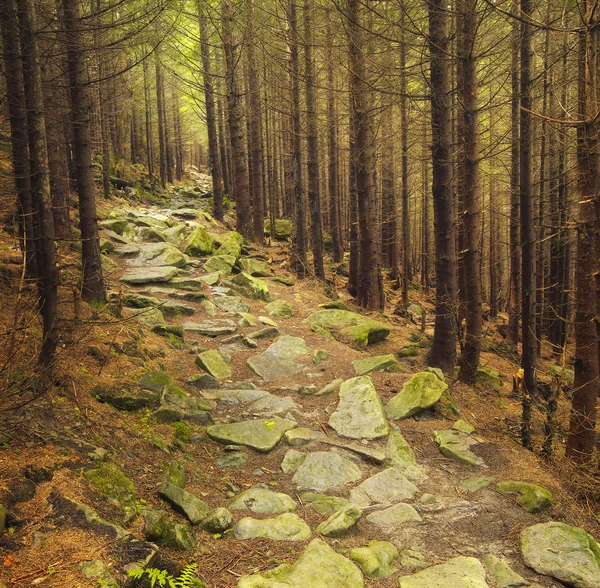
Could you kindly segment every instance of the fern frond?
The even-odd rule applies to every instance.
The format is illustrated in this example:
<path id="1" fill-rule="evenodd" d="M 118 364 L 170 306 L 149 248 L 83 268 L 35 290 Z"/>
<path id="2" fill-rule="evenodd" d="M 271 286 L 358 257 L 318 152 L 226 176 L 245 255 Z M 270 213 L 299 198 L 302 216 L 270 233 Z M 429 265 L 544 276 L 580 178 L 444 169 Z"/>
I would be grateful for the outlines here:
<path id="1" fill-rule="evenodd" d="M 198 566 L 198 563 L 192 563 L 185 566 L 178 577 L 176 583 L 176 588 L 190 588 L 192 585 L 192 583 L 195 579 L 195 572 Z"/>

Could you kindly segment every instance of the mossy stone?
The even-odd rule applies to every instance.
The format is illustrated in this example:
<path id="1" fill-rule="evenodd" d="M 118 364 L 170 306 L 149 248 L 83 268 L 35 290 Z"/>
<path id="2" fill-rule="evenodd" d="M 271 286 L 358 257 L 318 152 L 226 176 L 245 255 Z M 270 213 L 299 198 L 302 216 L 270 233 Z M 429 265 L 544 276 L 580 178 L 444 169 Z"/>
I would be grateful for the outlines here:
<path id="1" fill-rule="evenodd" d="M 85 472 L 85 476 L 89 479 L 104 497 L 118 506 L 124 513 L 124 522 L 127 522 L 137 515 L 138 511 L 136 502 L 137 496 L 133 483 L 116 465 L 108 462 L 101 462 L 92 469 Z"/>

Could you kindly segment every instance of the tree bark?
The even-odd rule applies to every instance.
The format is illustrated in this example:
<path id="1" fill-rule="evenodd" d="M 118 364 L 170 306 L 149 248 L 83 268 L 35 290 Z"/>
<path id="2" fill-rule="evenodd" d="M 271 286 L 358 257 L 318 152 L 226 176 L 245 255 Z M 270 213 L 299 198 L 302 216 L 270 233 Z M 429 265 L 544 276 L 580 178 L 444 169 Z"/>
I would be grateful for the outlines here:
<path id="1" fill-rule="evenodd" d="M 366 37 L 363 25 L 361 5 L 359 0 L 348 0 L 348 32 L 351 110 L 354 137 L 353 146 L 355 152 L 354 159 L 356 182 L 359 245 L 359 268 L 356 300 L 361 307 L 373 309 L 383 309 L 385 302 L 377 241 L 378 223 L 373 170 L 374 166 L 374 141 L 372 123 L 372 115 L 365 62 L 365 53 L 368 49 L 365 45 Z"/>
<path id="2" fill-rule="evenodd" d="M 146 156 L 148 173 L 151 179 L 154 177 L 153 148 L 153 137 L 151 109 L 150 84 L 148 70 L 148 61 L 149 57 L 147 53 L 143 60 L 143 73 L 144 95 L 145 117 L 146 149 Z"/>
<path id="3" fill-rule="evenodd" d="M 327 27 L 326 32 L 328 48 L 327 79 L 327 109 L 328 139 L 328 180 L 329 202 L 329 230 L 332 238 L 333 260 L 337 262 L 342 262 L 344 253 L 343 244 L 338 175 L 338 158 L 337 135 L 336 107 L 334 79 L 333 39 L 331 25 L 331 13 L 328 8 L 326 14 Z"/>
<path id="4" fill-rule="evenodd" d="M 163 189 L 167 187 L 168 171 L 166 148 L 165 116 L 164 112 L 165 108 L 164 101 L 164 82 L 160 58 L 158 52 L 155 53 L 155 71 L 156 89 L 157 111 L 158 130 L 159 140 L 159 160 L 160 182 Z"/>
<path id="5" fill-rule="evenodd" d="M 456 357 L 457 330 L 456 325 L 456 299 L 457 293 L 454 201 L 452 191 L 452 170 L 451 147 L 452 138 L 449 70 L 448 61 L 448 19 L 445 3 L 441 0 L 429 0 L 429 41 L 431 64 L 432 159 L 432 191 L 434 214 L 435 242 L 436 300 L 434 336 L 428 359 L 431 366 L 439 367 L 447 374 L 453 373 Z"/>
<path id="6" fill-rule="evenodd" d="M 522 345 L 521 366 L 524 371 L 524 386 L 522 402 L 522 442 L 525 448 L 532 448 L 531 427 L 533 396 L 536 391 L 537 345 L 535 325 L 536 269 L 533 190 L 532 185 L 532 161 L 533 133 L 531 112 L 532 108 L 532 46 L 533 32 L 530 20 L 533 10 L 533 0 L 521 0 L 521 43 L 520 118 L 520 196 L 522 263 L 521 268 L 522 280 L 521 289 Z"/>
<path id="7" fill-rule="evenodd" d="M 569 434 L 567 440 L 566 457 L 578 464 L 592 465 L 596 424 L 596 408 L 600 387 L 598 382 L 599 374 L 600 300 L 600 277 L 598 273 L 598 251 L 600 247 L 600 123 L 597 118 L 600 105 L 600 18 L 595 3 L 581 0 L 580 11 L 584 24 L 579 34 L 578 94 L 579 119 L 585 122 L 578 126 L 577 141 L 578 186 L 580 194 L 576 275 L 577 309 L 575 323 L 576 342 L 575 375 L 575 384 L 572 401 Z"/>
<path id="8" fill-rule="evenodd" d="M 20 244 L 24 257 L 26 272 L 28 276 L 33 277 L 37 276 L 34 227 L 32 208 L 32 201 L 27 128 L 27 109 L 26 105 L 21 57 L 21 51 L 19 43 L 17 16 L 13 0 L 8 0 L 0 15 L 0 22 L 3 44 L 4 69 L 11 136 L 11 153 L 17 200 L 17 218 L 19 229 Z"/>
<path id="9" fill-rule="evenodd" d="M 47 140 L 45 127 L 43 91 L 38 40 L 38 25 L 34 0 L 21 0 L 18 5 L 18 17 L 21 34 L 21 53 L 23 61 L 23 75 L 26 103 L 29 152 L 29 165 L 32 193 L 32 209 L 34 217 L 34 235 L 36 250 L 38 289 L 38 307 L 42 318 L 43 328 L 43 340 L 38 362 L 42 365 L 51 366 L 54 360 L 58 339 L 56 327 L 56 314 L 58 299 L 58 269 L 56 263 L 55 242 L 47 148 Z"/>
<path id="10" fill-rule="evenodd" d="M 294 184 L 294 215 L 295 227 L 294 250 L 294 267 L 299 278 L 304 278 L 306 270 L 306 251 L 307 247 L 306 224 L 305 219 L 306 217 L 302 176 L 301 122 L 298 41 L 298 26 L 295 0 L 290 0 L 288 20 L 290 39 L 289 43 L 290 57 L 289 61 L 292 107 L 292 135 L 293 139 L 292 154 L 292 165 Z"/>
<path id="11" fill-rule="evenodd" d="M 78 4 L 76 0 L 63 0 L 64 18 L 67 43 L 67 55 L 70 85 L 73 133 L 73 151 L 79 207 L 80 225 L 82 244 L 82 259 L 83 273 L 82 298 L 90 302 L 101 303 L 105 301 L 105 287 L 103 279 L 99 241 L 92 164 L 90 134 L 90 124 L 91 100 L 86 62 L 82 54 L 83 49 L 81 35 L 82 23 L 78 13 Z"/>
<path id="12" fill-rule="evenodd" d="M 213 187 L 213 217 L 219 221 L 223 221 L 223 193 L 221 163 L 219 153 L 219 147 L 217 135 L 217 119 L 215 115 L 215 106 L 213 80 L 211 70 L 211 63 L 207 20 L 203 3 L 199 2 L 198 6 L 201 50 L 203 69 L 203 76 L 208 140 L 210 169 Z"/>
<path id="13" fill-rule="evenodd" d="M 401 188 L 402 210 L 402 303 L 404 307 L 408 307 L 408 294 L 409 286 L 412 281 L 413 271 L 411 260 L 411 246 L 409 188 L 408 159 L 408 118 L 407 95 L 406 49 L 405 26 L 405 3 L 402 4 L 400 25 L 401 29 L 400 48 L 400 103 L 401 125 Z M 391 278 L 395 279 L 394 271 Z"/>
<path id="14" fill-rule="evenodd" d="M 462 46 L 458 47 L 459 57 L 462 63 L 462 84 L 459 88 L 459 100 L 462 104 L 463 140 L 464 145 L 462 150 L 464 175 L 463 194 L 464 211 L 463 216 L 465 244 L 464 257 L 464 266 L 466 274 L 466 336 L 460 363 L 460 378 L 464 383 L 475 384 L 480 360 L 482 332 L 482 298 L 480 274 L 481 270 L 481 194 L 479 182 L 479 124 L 476 43 L 478 21 L 477 8 L 477 0 L 461 0 L 460 6 L 462 10 L 456 15 L 462 29 Z"/>
<path id="15" fill-rule="evenodd" d="M 312 13 L 312 0 L 304 0 L 304 36 L 306 108 L 307 136 L 308 195 L 311 223 L 311 233 L 314 271 L 317 278 L 324 279 L 325 275 L 323 259 L 323 244 L 321 206 L 318 134 L 317 127 L 315 69 L 313 56 Z"/>
<path id="16" fill-rule="evenodd" d="M 515 17 L 512 24 L 511 43 L 511 160 L 510 183 L 510 238 L 510 276 L 509 299 L 509 319 L 507 333 L 507 340 L 516 348 L 519 341 L 519 328 L 521 288 L 520 261 L 521 250 L 519 232 L 520 205 L 519 182 L 519 101 L 520 78 L 519 74 L 520 58 L 520 33 L 518 21 Z"/>
<path id="17" fill-rule="evenodd" d="M 251 164 L 252 186 L 252 217 L 254 237 L 260 244 L 264 243 L 264 187 L 265 183 L 263 171 L 264 157 L 262 139 L 261 108 L 260 97 L 260 85 L 258 75 L 258 62 L 253 38 L 249 28 L 246 38 L 246 53 L 248 68 L 248 94 L 249 114 L 248 119 L 250 131 L 249 135 L 252 151 Z M 252 27 L 254 23 L 253 12 L 253 0 L 246 0 L 246 10 L 247 26 Z"/>
<path id="18" fill-rule="evenodd" d="M 233 173 L 233 198 L 236 204 L 236 230 L 248 239 L 253 237 L 253 229 L 250 211 L 249 188 L 249 181 L 246 148 L 244 138 L 242 99 L 239 80 L 239 42 L 235 39 L 234 28 L 234 19 L 235 13 L 234 0 L 221 0 L 222 20 L 222 33 L 223 45 L 226 67 L 227 116 L 231 145 L 231 153 Z"/>

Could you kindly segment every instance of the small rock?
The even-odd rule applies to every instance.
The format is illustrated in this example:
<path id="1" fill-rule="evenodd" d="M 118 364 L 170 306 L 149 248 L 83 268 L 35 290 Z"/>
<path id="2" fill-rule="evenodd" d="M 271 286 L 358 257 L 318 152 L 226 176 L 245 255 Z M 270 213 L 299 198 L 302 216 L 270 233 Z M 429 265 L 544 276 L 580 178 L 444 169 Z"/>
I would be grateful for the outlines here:
<path id="1" fill-rule="evenodd" d="M 216 459 L 214 463 L 219 467 L 224 468 L 229 468 L 236 469 L 240 468 L 244 466 L 248 459 L 248 454 L 245 452 L 232 452 L 234 453 L 229 453 Z"/>
<path id="2" fill-rule="evenodd" d="M 230 378 L 232 374 L 231 368 L 226 363 L 222 354 L 216 350 L 209 350 L 199 354 L 196 358 L 195 362 L 198 367 L 205 370 L 205 371 L 218 380 Z"/>
<path id="3" fill-rule="evenodd" d="M 169 483 L 180 488 L 184 488 L 186 484 L 187 478 L 186 473 L 182 465 L 176 460 L 168 461 L 164 468 L 161 477 L 163 484 Z"/>
<path id="4" fill-rule="evenodd" d="M 338 510 L 350 504 L 348 500 L 335 496 L 330 496 L 309 491 L 305 491 L 300 494 L 301 501 L 307 504 L 307 506 L 319 514 L 326 515 Z"/>
<path id="5" fill-rule="evenodd" d="M 281 300 L 275 300 L 266 305 L 265 309 L 269 316 L 276 318 L 290 318 L 293 314 L 293 309 L 292 305 L 288 302 Z"/>
<path id="6" fill-rule="evenodd" d="M 485 567 L 494 580 L 496 588 L 511 588 L 525 586 L 530 586 L 530 583 L 523 578 L 511 569 L 505 561 L 492 554 L 486 554 L 483 558 L 483 563 Z"/>
<path id="7" fill-rule="evenodd" d="M 159 491 L 159 495 L 172 505 L 177 511 L 182 513 L 189 519 L 192 524 L 199 524 L 207 515 L 210 509 L 208 504 L 181 488 L 167 482 L 162 487 Z"/>
<path id="8" fill-rule="evenodd" d="M 337 391 L 340 387 L 344 380 L 339 378 L 332 381 L 322 388 L 315 393 L 315 396 L 323 396 L 331 394 Z"/>
<path id="9" fill-rule="evenodd" d="M 337 537 L 344 534 L 354 526 L 362 516 L 362 511 L 354 505 L 350 504 L 341 508 L 329 517 L 328 519 L 317 526 L 316 531 L 318 534 L 329 537 Z"/>
<path id="10" fill-rule="evenodd" d="M 518 493 L 517 502 L 526 510 L 531 513 L 536 513 L 552 505 L 553 499 L 552 493 L 544 488 L 535 484 L 517 481 L 505 481 L 497 483 L 496 487 L 496 491 L 507 493 Z"/>
<path id="11" fill-rule="evenodd" d="M 269 381 L 280 377 L 293 375 L 300 370 L 301 366 L 295 361 L 298 357 L 309 353 L 309 349 L 302 338 L 284 335 L 268 347 L 264 352 L 249 359 L 247 363 L 249 367 L 266 381 Z"/>
<path id="12" fill-rule="evenodd" d="M 88 478 L 105 498 L 114 503 L 124 512 L 124 522 L 128 522 L 138 513 L 137 504 L 137 495 L 132 481 L 114 464 L 106 462 L 100 462 L 93 469 L 86 471 L 84 475 Z"/>
<path id="13" fill-rule="evenodd" d="M 312 359 L 314 364 L 318 365 L 318 364 L 329 359 L 329 355 L 328 351 L 320 349 L 317 349 L 313 351 Z"/>
<path id="14" fill-rule="evenodd" d="M 15 479 L 8 483 L 8 490 L 12 499 L 15 503 L 26 502 L 34 498 L 36 490 L 36 486 L 34 482 L 26 478 L 24 479 Z"/>
<path id="15" fill-rule="evenodd" d="M 281 469 L 284 474 L 291 474 L 295 472 L 305 459 L 306 454 L 293 449 L 287 451 L 281 464 Z"/>
<path id="16" fill-rule="evenodd" d="M 280 514 L 286 512 L 293 512 L 296 508 L 296 502 L 286 494 L 272 491 L 259 485 L 260 486 L 254 486 L 245 491 L 236 498 L 230 505 L 231 510 L 242 510 L 247 509 L 259 514 Z"/>
<path id="17" fill-rule="evenodd" d="M 418 492 L 418 488 L 411 482 L 396 468 L 388 468 L 372 476 L 360 484 L 357 488 L 363 491 L 371 501 L 384 504 L 391 504 L 412 498 L 415 493 Z"/>
<path id="18" fill-rule="evenodd" d="M 308 454 L 303 462 L 297 470 L 292 480 L 296 484 L 304 488 L 320 491 L 326 490 L 330 488 L 339 487 L 359 480 L 362 476 L 360 469 L 350 461 L 337 453 L 333 452 L 313 452 Z"/>
<path id="19" fill-rule="evenodd" d="M 386 355 L 374 356 L 368 358 L 355 360 L 352 363 L 357 374 L 364 374 L 374 372 L 383 372 L 398 371 L 398 363 L 394 356 L 390 354 Z"/>
<path id="20" fill-rule="evenodd" d="M 441 397 L 448 387 L 444 382 L 440 381 L 436 375 L 430 372 L 424 371 L 416 374 L 409 379 L 403 386 L 400 392 L 390 400 L 387 406 L 387 412 L 388 418 L 396 420 L 410 417 L 435 404 Z"/>
<path id="21" fill-rule="evenodd" d="M 371 578 L 387 578 L 396 571 L 394 561 L 399 557 L 398 549 L 391 543 L 383 541 L 371 540 L 367 546 L 355 548 L 351 549 L 349 553 L 350 559 L 357 563 L 360 567 L 365 575 Z"/>
<path id="22" fill-rule="evenodd" d="M 297 514 L 287 512 L 272 518 L 259 520 L 249 517 L 245 517 L 239 520 L 233 527 L 233 534 L 238 539 L 266 538 L 275 540 L 298 541 L 309 539 L 312 535 L 309 527 Z"/>
<path id="23" fill-rule="evenodd" d="M 453 429 L 449 429 L 434 432 L 434 439 L 442 454 L 458 462 L 483 467 L 487 467 L 483 459 L 473 453 L 469 448 L 479 443 L 469 435 Z"/>
<path id="24" fill-rule="evenodd" d="M 227 444 L 235 444 L 248 446 L 262 452 L 267 452 L 273 449 L 287 430 L 295 427 L 295 422 L 274 416 L 273 419 L 262 419 L 250 421 L 244 421 L 236 423 L 215 425 L 206 428 L 206 434 L 211 438 L 217 441 Z"/>
<path id="25" fill-rule="evenodd" d="M 486 579 L 485 571 L 480 561 L 475 558 L 460 556 L 439 565 L 433 566 L 416 573 L 411 576 L 403 576 L 398 578 L 399 588 L 489 588 Z"/>
<path id="26" fill-rule="evenodd" d="M 421 521 L 421 517 L 411 505 L 403 503 L 398 503 L 386 509 L 373 512 L 367 515 L 366 519 L 372 524 L 381 528 L 396 528 L 409 522 L 417 522 Z"/>
<path id="27" fill-rule="evenodd" d="M 202 521 L 201 525 L 207 532 L 215 534 L 222 534 L 232 528 L 234 522 L 232 514 L 226 508 L 220 507 L 210 512 Z"/>
<path id="28" fill-rule="evenodd" d="M 461 487 L 471 492 L 476 492 L 483 489 L 487 487 L 494 482 L 494 478 L 490 476 L 476 476 L 463 480 L 461 483 Z"/>

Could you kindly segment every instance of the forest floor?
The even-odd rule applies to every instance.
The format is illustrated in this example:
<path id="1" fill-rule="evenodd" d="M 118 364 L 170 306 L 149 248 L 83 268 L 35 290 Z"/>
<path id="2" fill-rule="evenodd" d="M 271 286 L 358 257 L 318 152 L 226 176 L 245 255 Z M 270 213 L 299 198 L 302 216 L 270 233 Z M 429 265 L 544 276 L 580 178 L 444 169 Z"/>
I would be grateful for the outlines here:
<path id="1" fill-rule="evenodd" d="M 232 449 L 206 436 L 206 424 L 159 423 L 151 406 L 128 412 L 98 401 L 91 392 L 99 386 L 139 392 L 138 383 L 145 374 L 165 371 L 179 388 L 210 403 L 210 415 L 215 424 L 281 416 L 328 438 L 292 448 L 302 452 L 336 452 L 360 471 L 360 481 L 324 490 L 327 495 L 348 498 L 351 487 L 383 470 L 383 465 L 359 458 L 356 452 L 329 446 L 330 440 L 386 452 L 386 438 L 360 441 L 340 438 L 328 422 L 339 401 L 338 392 L 324 396 L 301 394 L 308 385 L 319 389 L 335 379 L 355 378 L 352 360 L 397 352 L 410 344 L 420 344 L 416 357 L 398 358 L 397 371 L 368 373 L 385 406 L 411 376 L 426 368 L 425 355 L 433 330 L 433 294 L 411 289 L 410 301 L 428 310 L 426 328 L 393 313 L 399 294 L 388 286 L 386 313 L 367 313 L 353 306 L 344 289 L 345 279 L 327 267 L 332 283 L 326 286 L 314 279 L 294 280 L 289 270 L 288 242 L 277 242 L 268 247 L 248 246 L 245 255 L 265 263 L 274 275 L 291 279 L 291 286 L 266 279 L 271 299 L 289 302 L 293 316 L 273 319 L 280 334 L 301 337 L 311 352 L 298 356 L 295 373 L 264 382 L 246 363 L 273 344 L 274 338 L 255 339 L 256 349 L 237 341 L 223 343 L 230 335 L 211 337 L 186 332 L 184 339 L 163 336 L 140 324 L 132 309 L 113 304 L 98 310 L 78 301 L 76 282 L 77 251 L 64 242 L 59 247 L 63 275 L 60 315 L 61 347 L 53 375 L 35 372 L 35 350 L 40 334 L 32 287 L 21 280 L 20 255 L 10 226 L 0 229 L 0 438 L 0 505 L 7 506 L 6 529 L 0 537 L 0 586 L 100 586 L 98 578 L 84 579 L 81 562 L 100 559 L 120 585 L 126 585 L 124 566 L 148 554 L 154 556 L 152 565 L 176 573 L 188 563 L 198 563 L 197 575 L 209 588 L 235 587 L 242 576 L 296 561 L 310 540 L 288 541 L 259 538 L 240 540 L 233 532 L 209 533 L 197 525 L 190 528 L 196 546 L 184 551 L 161 547 L 157 554 L 144 538 L 144 516 L 128 517 L 86 474 L 104 462 L 115 464 L 133 484 L 136 512 L 151 507 L 168 511 L 168 519 L 184 525 L 186 517 L 170 508 L 158 495 L 166 464 L 174 460 L 186 470 L 185 490 L 214 507 L 228 507 L 239 493 L 259 483 L 288 496 L 296 502 L 296 514 L 309 525 L 314 539 L 317 525 L 329 517 L 314 510 L 281 464 L 291 446 L 282 441 L 266 453 L 247 448 L 241 467 L 221 467 L 215 463 Z M 372 539 L 388 540 L 400 550 L 411 550 L 426 564 L 437 564 L 458 556 L 482 557 L 489 552 L 503 558 L 529 582 L 548 587 L 564 585 L 525 566 L 520 552 L 519 533 L 533 524 L 554 520 L 585 528 L 593 536 L 600 537 L 597 502 L 584 497 L 561 456 L 568 423 L 568 399 L 561 398 L 556 422 L 555 459 L 545 460 L 540 455 L 545 415 L 541 404 L 535 412 L 534 433 L 536 452 L 525 451 L 518 443 L 520 400 L 512 396 L 512 377 L 517 368 L 500 336 L 506 317 L 486 321 L 482 364 L 503 374 L 502 388 L 485 385 L 468 386 L 447 377 L 449 396 L 414 417 L 392 422 L 411 446 L 425 475 L 415 482 L 419 490 L 402 501 L 414 505 L 420 520 L 392 527 L 377 527 L 364 516 L 344 536 L 323 539 L 342 555 Z M 216 403 L 213 390 L 195 390 L 187 379 L 202 372 L 194 361 L 199 350 L 218 349 L 228 357 L 231 376 L 223 378 L 217 391 L 256 388 L 281 398 L 290 397 L 295 405 L 280 414 L 275 410 L 254 411 L 245 404 Z M 385 340 L 360 349 L 313 331 L 305 319 L 336 296 L 355 311 L 385 323 L 391 332 Z M 459 418 L 475 427 L 473 452 L 485 462 L 485 467 L 459 463 L 441 454 L 433 439 L 434 431 L 450 429 Z M 115 197 L 99 202 L 101 219 L 127 208 L 154 219 L 175 219 L 176 205 L 202 211 L 201 200 L 175 196 L 161 204 L 144 205 Z M 538 514 L 527 513 L 512 496 L 498 492 L 494 483 L 505 480 L 531 481 L 553 492 L 553 504 Z M 235 325 L 235 334 L 248 335 L 265 326 L 238 326 L 239 315 L 214 307 L 198 299 L 180 301 L 192 309 L 190 316 L 167 318 L 167 325 L 189 321 Z M 119 280 L 137 259 L 113 255 L 106 278 L 111 292 L 121 303 L 128 292 L 148 291 L 149 285 L 127 286 Z M 398 578 L 417 569 L 409 561 L 386 579 L 363 578 L 366 586 L 398 587 Z M 233 227 L 212 223 L 200 214 L 197 220 L 176 220 L 188 226 L 198 222 L 219 239 Z M 495 482 L 474 493 L 464 488 L 461 483 L 476 476 L 491 476 Z M 200 289 L 209 301 L 232 293 L 225 277 L 220 286 Z M 207 275 L 201 264 L 209 258 L 195 258 L 180 274 L 191 278 Z M 266 315 L 266 301 L 241 296 L 253 317 Z M 539 372 L 543 377 L 554 361 L 545 348 Z M 313 350 L 326 350 L 329 358 L 315 365 L 312 359 Z M 246 516 L 268 518 L 246 510 L 232 510 L 234 521 Z M 90 506 L 104 522 L 83 515 L 79 504 Z M 169 291 L 154 290 L 149 295 L 167 301 Z M 0 211 L 6 219 L 8 197 Z M 143 246 L 138 229 L 134 244 Z M 365 514 L 388 505 L 373 505 Z"/>

